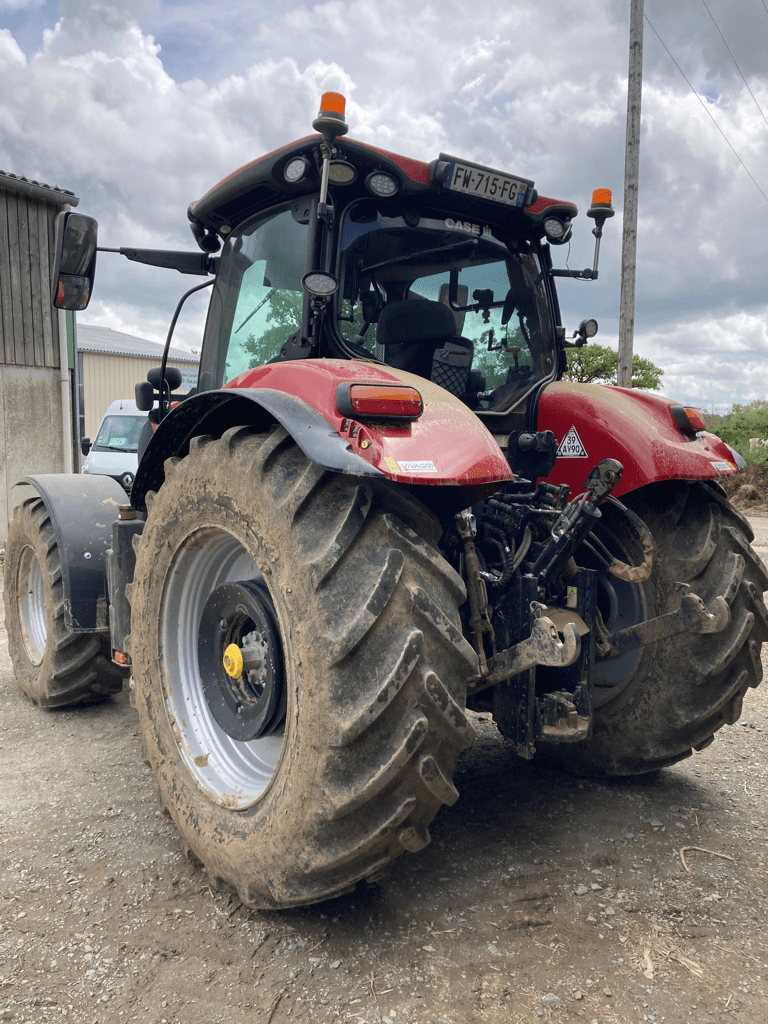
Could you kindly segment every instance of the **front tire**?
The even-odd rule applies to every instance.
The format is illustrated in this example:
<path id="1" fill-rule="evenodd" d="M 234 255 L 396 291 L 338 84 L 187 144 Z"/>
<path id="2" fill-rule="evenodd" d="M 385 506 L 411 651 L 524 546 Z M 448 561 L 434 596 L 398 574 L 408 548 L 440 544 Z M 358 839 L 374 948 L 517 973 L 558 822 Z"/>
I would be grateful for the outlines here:
<path id="1" fill-rule="evenodd" d="M 135 697 L 148 758 L 166 805 L 186 844 L 218 886 L 236 890 L 244 904 L 261 908 L 281 908 L 318 901 L 348 890 L 359 880 L 380 878 L 404 850 L 417 851 L 429 841 L 428 825 L 443 803 L 453 803 L 458 795 L 451 781 L 458 754 L 475 735 L 463 712 L 467 679 L 477 671 L 476 655 L 461 635 L 458 608 L 466 597 L 462 581 L 436 550 L 439 528 L 431 515 L 397 488 L 327 473 L 307 460 L 283 428 L 262 436 L 243 426 L 228 431 L 221 439 L 193 438 L 187 458 L 166 462 L 166 480 L 158 495 L 148 496 L 148 517 L 137 555 L 135 583 L 130 590 Z M 283 661 L 282 684 L 275 674 L 247 690 L 242 677 L 231 693 L 211 683 L 207 649 L 220 618 L 219 653 L 234 635 L 244 651 L 269 648 L 272 667 Z M 263 685 L 284 685 L 284 723 L 272 711 L 268 729 L 243 740 L 231 715 L 239 693 L 257 723 Z M 256 631 L 256 602 L 271 608 Z"/>
<path id="2" fill-rule="evenodd" d="M 710 606 L 715 597 L 723 595 L 731 609 L 731 622 L 722 632 L 711 634 L 681 634 L 618 657 L 595 661 L 592 677 L 594 724 L 592 738 L 567 749 L 554 747 L 549 752 L 578 774 L 627 775 L 651 771 L 674 763 L 709 745 L 719 727 L 737 722 L 746 690 L 759 684 L 762 677 L 760 647 L 768 637 L 768 615 L 762 594 L 768 587 L 766 568 L 750 546 L 753 535 L 748 523 L 713 484 L 673 481 L 649 485 L 621 499 L 649 525 L 657 547 L 656 569 L 645 583 L 627 583 L 608 576 L 602 568 L 597 600 L 609 632 L 676 610 L 681 600 L 674 584 L 685 583 Z M 604 518 L 597 531 L 600 539 L 621 560 L 638 565 L 643 556 L 636 543 L 629 540 L 622 512 L 611 505 L 603 505 Z M 595 569 L 602 566 L 582 548 L 575 556 L 579 563 Z"/>
<path id="3" fill-rule="evenodd" d="M 34 497 L 25 501 L 16 511 L 8 531 L 4 572 L 4 601 L 9 650 L 17 683 L 29 698 L 43 707 L 52 708 L 101 701 L 121 690 L 126 672 L 112 662 L 109 636 L 105 633 L 69 631 L 64 622 L 65 600 L 58 544 L 49 513 L 42 498 Z"/>

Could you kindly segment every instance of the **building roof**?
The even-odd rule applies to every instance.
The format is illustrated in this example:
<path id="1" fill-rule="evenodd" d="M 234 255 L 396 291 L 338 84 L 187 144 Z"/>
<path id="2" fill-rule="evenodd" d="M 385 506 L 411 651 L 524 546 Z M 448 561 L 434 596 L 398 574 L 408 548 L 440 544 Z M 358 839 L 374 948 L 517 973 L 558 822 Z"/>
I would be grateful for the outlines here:
<path id="1" fill-rule="evenodd" d="M 161 360 L 164 346 L 159 343 L 140 338 L 108 328 L 86 325 L 78 321 L 77 326 L 77 346 L 79 351 L 123 356 L 149 358 Z M 169 359 L 176 363 L 187 363 L 197 365 L 199 361 L 199 355 L 173 347 L 169 351 Z"/>
<path id="2" fill-rule="evenodd" d="M 79 198 L 72 192 L 55 185 L 51 186 L 23 176 L 0 170 L 0 188 L 16 193 L 30 195 L 34 198 L 43 200 L 57 204 L 61 206 L 68 205 L 75 208 L 79 203 Z"/>

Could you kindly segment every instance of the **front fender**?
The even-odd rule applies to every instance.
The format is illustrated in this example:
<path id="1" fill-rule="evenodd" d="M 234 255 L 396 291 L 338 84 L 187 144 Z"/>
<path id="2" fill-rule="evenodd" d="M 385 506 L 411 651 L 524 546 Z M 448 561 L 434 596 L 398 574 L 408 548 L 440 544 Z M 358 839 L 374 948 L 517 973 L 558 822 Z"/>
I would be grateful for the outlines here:
<path id="1" fill-rule="evenodd" d="M 322 359 L 268 364 L 241 374 L 221 390 L 202 393 L 180 403 L 161 423 L 145 451 L 132 490 L 131 501 L 137 509 L 145 509 L 147 490 L 158 490 L 164 479 L 163 463 L 169 456 L 186 456 L 192 436 L 208 433 L 220 436 L 228 427 L 248 423 L 263 431 L 276 422 L 284 426 L 309 459 L 324 468 L 339 473 L 393 480 L 401 484 L 450 487 L 465 494 L 490 493 L 512 479 L 512 473 L 493 437 L 471 410 L 452 394 L 423 378 L 379 364 L 359 361 Z M 358 422 L 340 413 L 336 406 L 336 389 L 343 383 L 409 384 L 421 393 L 425 409 L 420 418 L 411 422 L 396 421 Z"/>
<path id="2" fill-rule="evenodd" d="M 637 390 L 602 385 L 582 384 L 559 381 L 548 386 L 541 397 L 538 414 L 538 430 L 553 430 L 558 440 L 558 455 L 555 466 L 548 479 L 555 484 L 569 484 L 572 493 L 582 493 L 588 471 L 604 458 L 616 458 L 624 467 L 624 474 L 613 492 L 617 497 L 652 482 L 675 479 L 706 481 L 733 475 L 737 472 L 730 449 L 720 439 L 708 433 L 694 439 L 685 436 L 674 423 L 669 406 L 678 404 L 669 399 Z"/>
<path id="3" fill-rule="evenodd" d="M 45 504 L 55 533 L 61 565 L 65 626 L 72 632 L 92 632 L 107 630 L 109 598 L 106 570 L 106 551 L 111 547 L 113 522 L 118 519 L 118 506 L 127 504 L 127 497 L 123 488 L 111 477 L 74 474 L 46 474 L 26 477 L 22 482 L 28 484 L 38 492 Z"/>

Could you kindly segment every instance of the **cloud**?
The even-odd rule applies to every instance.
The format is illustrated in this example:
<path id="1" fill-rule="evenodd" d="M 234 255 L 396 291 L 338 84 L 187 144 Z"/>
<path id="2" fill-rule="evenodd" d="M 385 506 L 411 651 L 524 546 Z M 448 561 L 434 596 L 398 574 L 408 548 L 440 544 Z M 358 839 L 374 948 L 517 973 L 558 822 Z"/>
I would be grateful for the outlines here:
<path id="1" fill-rule="evenodd" d="M 46 0 L 0 0 L 0 12 L 6 11 L 13 12 L 17 12 L 27 10 L 31 10 L 43 6 Z"/>
<path id="2" fill-rule="evenodd" d="M 240 0 L 214 8 L 200 0 L 131 0 L 64 0 L 56 10 L 50 1 L 42 8 L 16 4 L 14 10 L 47 20 L 31 47 L 28 32 L 0 30 L 0 168 L 72 188 L 81 198 L 81 209 L 98 217 L 102 245 L 191 247 L 185 207 L 236 167 L 309 131 L 321 91 L 337 88 L 347 96 L 352 137 L 427 160 L 445 150 L 534 179 L 542 194 L 575 200 L 581 209 L 571 245 L 553 250 L 556 266 L 585 267 L 592 263 L 592 223 L 583 216 L 593 187 L 613 187 L 617 216 L 606 224 L 597 283 L 559 282 L 564 326 L 570 330 L 587 314 L 601 320 L 601 340 L 615 341 L 619 304 L 628 17 L 625 0 L 597 0 L 585 7 L 477 0 L 471 7 L 454 0 L 414 4 L 408 0 L 335 0 L 317 5 Z M 761 368 L 765 345 L 758 327 L 766 319 L 764 271 L 768 257 L 767 205 L 652 32 L 646 26 L 637 283 L 636 351 L 666 365 L 665 389 L 707 387 L 724 402 L 740 400 L 766 384 Z M 650 13 L 655 26 L 694 85 L 715 100 L 707 108 L 768 194 L 768 127 L 699 1 L 684 0 Z M 105 257 L 100 258 L 96 297 L 83 319 L 162 340 L 177 297 L 190 281 Z M 761 77 L 768 15 L 759 8 L 736 19 L 724 0 L 709 3 L 763 110 L 768 112 L 768 83 Z M 199 326 L 179 325 L 183 338 L 199 342 Z"/>

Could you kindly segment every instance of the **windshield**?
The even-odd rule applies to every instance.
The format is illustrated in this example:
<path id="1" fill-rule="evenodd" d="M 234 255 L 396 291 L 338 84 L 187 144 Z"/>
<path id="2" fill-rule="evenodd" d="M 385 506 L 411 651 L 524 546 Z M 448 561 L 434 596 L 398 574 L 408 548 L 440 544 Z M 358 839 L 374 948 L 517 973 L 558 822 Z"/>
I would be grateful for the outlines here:
<path id="1" fill-rule="evenodd" d="M 146 415 L 140 416 L 110 415 L 104 418 L 94 444 L 95 449 L 116 450 L 134 453 L 138 452 L 138 443 L 140 434 L 147 420 Z"/>
<path id="2" fill-rule="evenodd" d="M 554 335 L 539 257 L 525 240 L 517 241 L 495 226 L 409 211 L 392 217 L 363 200 L 348 209 L 342 228 L 339 275 L 341 282 L 338 320 L 340 332 L 347 342 L 364 348 L 389 364 L 431 378 L 477 409 L 507 409 L 523 399 L 535 383 L 551 374 L 554 363 Z"/>
<path id="3" fill-rule="evenodd" d="M 210 305 L 205 335 L 215 343 L 204 345 L 200 371 L 200 391 L 215 388 L 253 367 L 258 367 L 274 358 L 288 338 L 300 328 L 303 302 L 301 279 L 306 270 L 307 225 L 296 221 L 289 207 L 265 217 L 253 218 L 241 225 L 226 242 Z"/>

